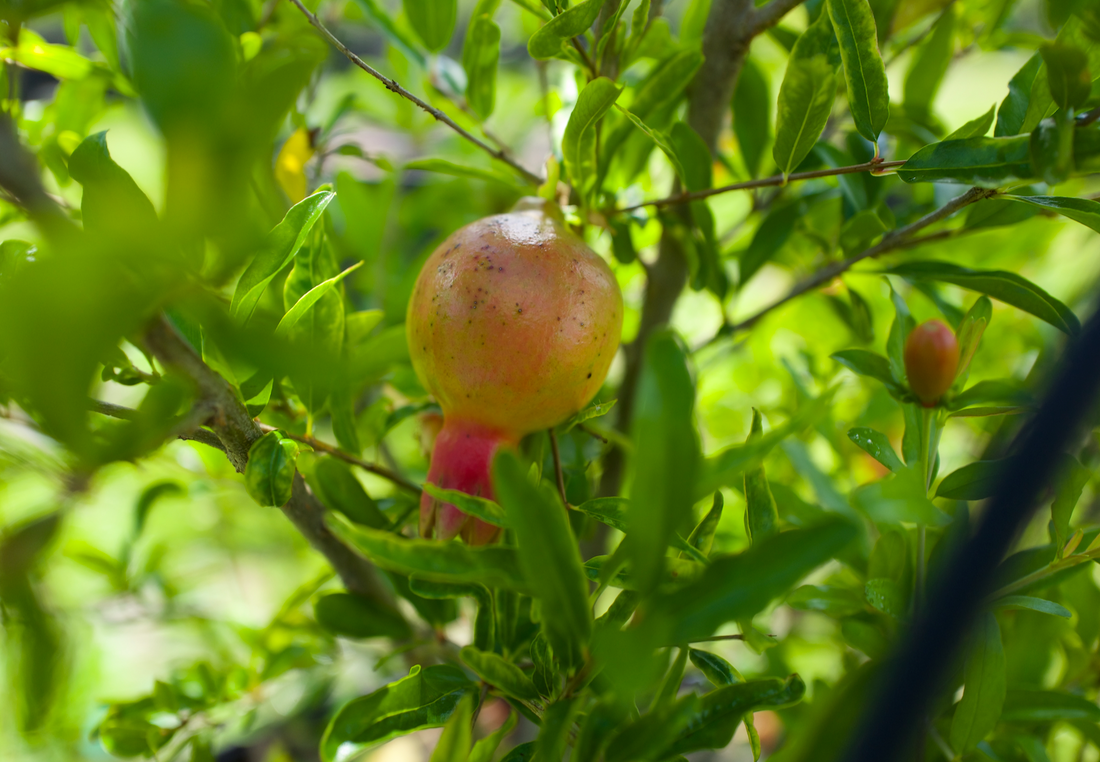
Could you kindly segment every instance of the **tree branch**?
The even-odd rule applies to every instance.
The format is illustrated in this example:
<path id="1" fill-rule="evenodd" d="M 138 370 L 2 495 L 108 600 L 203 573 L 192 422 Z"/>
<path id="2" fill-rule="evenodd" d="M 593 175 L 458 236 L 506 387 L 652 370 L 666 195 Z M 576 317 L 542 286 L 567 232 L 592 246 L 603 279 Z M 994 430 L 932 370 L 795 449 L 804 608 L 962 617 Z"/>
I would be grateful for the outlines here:
<path id="1" fill-rule="evenodd" d="M 914 234 L 931 225 L 944 220 L 968 205 L 996 194 L 996 190 L 972 188 L 944 205 L 909 225 L 887 233 L 879 243 L 850 258 L 825 266 L 793 287 L 785 296 L 747 319 L 725 329 L 702 345 L 706 346 L 723 336 L 728 336 L 751 327 L 767 314 L 806 293 L 825 285 L 858 263 L 870 258 L 875 258 L 887 252 L 906 247 Z"/>
<path id="2" fill-rule="evenodd" d="M 785 179 L 783 175 L 778 175 L 691 192 L 683 192 L 663 198 L 647 201 L 631 206 L 615 210 L 618 213 L 630 212 L 648 206 L 663 207 L 687 203 L 732 191 L 747 190 L 765 187 L 783 186 L 791 182 L 864 172 L 878 172 L 899 167 L 905 164 L 907 160 L 885 161 L 878 160 L 847 166 L 789 174 Z"/>
<path id="3" fill-rule="evenodd" d="M 437 120 L 445 124 L 464 138 L 480 148 L 493 158 L 506 164 L 530 182 L 537 185 L 542 183 L 543 179 L 531 172 L 509 157 L 503 149 L 495 149 L 460 126 L 445 113 L 435 108 L 407 90 L 394 80 L 385 76 L 365 62 L 331 33 L 317 17 L 306 8 L 300 0 L 289 0 L 302 12 L 313 27 L 333 46 L 354 64 L 378 80 L 390 91 L 412 102 Z"/>
<path id="4" fill-rule="evenodd" d="M 381 465 L 362 460 L 314 437 L 295 434 L 281 430 L 286 437 L 309 445 L 315 449 L 330 455 L 390 481 L 399 487 L 418 496 L 422 491 L 420 487 L 397 473 Z M 276 430 L 276 427 L 260 423 L 260 427 L 265 433 Z"/>
<path id="5" fill-rule="evenodd" d="M 757 9 L 754 18 L 753 35 L 760 35 L 780 22 L 785 15 L 804 2 L 806 0 L 772 0 L 767 4 Z"/>
<path id="6" fill-rule="evenodd" d="M 697 132 L 714 155 L 721 130 L 744 58 L 747 54 L 754 34 L 754 0 L 718 0 L 712 4 L 704 32 L 703 45 L 704 61 L 689 87 L 688 125 Z M 640 325 L 635 340 L 624 348 L 626 366 L 618 397 L 616 427 L 625 431 L 630 424 L 645 344 L 653 330 L 669 321 L 674 305 L 687 282 L 688 266 L 681 242 L 666 227 L 661 238 L 656 262 L 648 268 Z M 619 447 L 607 452 L 600 489 L 602 495 L 617 495 L 622 478 L 625 455 Z"/>

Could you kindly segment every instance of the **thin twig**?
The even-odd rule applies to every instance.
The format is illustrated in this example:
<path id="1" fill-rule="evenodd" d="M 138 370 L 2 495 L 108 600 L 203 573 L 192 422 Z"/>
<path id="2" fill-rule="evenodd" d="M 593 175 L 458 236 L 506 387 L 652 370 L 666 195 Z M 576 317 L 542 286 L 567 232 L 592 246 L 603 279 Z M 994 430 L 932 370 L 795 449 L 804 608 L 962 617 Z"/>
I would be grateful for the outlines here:
<path id="1" fill-rule="evenodd" d="M 886 234 L 879 243 L 850 258 L 827 265 L 796 285 L 783 297 L 745 320 L 721 330 L 702 346 L 707 346 L 723 336 L 728 336 L 749 328 L 773 310 L 808 292 L 827 284 L 859 262 L 903 247 L 915 233 L 931 225 L 946 219 L 965 206 L 996 194 L 996 190 L 972 188 L 941 207 L 910 224 Z"/>
<path id="2" fill-rule="evenodd" d="M 905 165 L 906 160 L 870 162 L 855 165 L 796 173 L 792 173 L 785 178 L 782 174 L 693 192 L 685 192 L 659 199 L 646 201 L 614 211 L 620 213 L 628 212 L 649 206 L 661 207 L 680 204 L 732 191 L 753 189 L 765 187 L 782 186 L 789 182 L 865 172 L 879 172 Z"/>
<path id="3" fill-rule="evenodd" d="M 596 439 L 605 445 L 609 443 L 609 440 L 589 427 L 583 424 L 577 424 L 576 428 Z"/>
<path id="4" fill-rule="evenodd" d="M 552 452 L 557 486 L 564 506 L 568 508 L 569 504 L 567 499 L 559 448 L 556 433 L 552 427 L 548 431 Z"/>
<path id="5" fill-rule="evenodd" d="M 319 31 L 324 38 L 354 64 L 378 80 L 390 91 L 410 101 L 439 121 L 445 124 L 464 138 L 480 148 L 495 159 L 504 163 L 523 176 L 525 180 L 534 184 L 541 184 L 542 178 L 528 170 L 508 156 L 504 150 L 495 149 L 459 125 L 443 112 L 427 103 L 404 88 L 394 80 L 385 76 L 365 62 L 331 33 L 317 17 L 306 8 L 300 0 L 289 0 L 305 15 L 310 24 Z"/>
<path id="6" fill-rule="evenodd" d="M 383 466 L 365 461 L 313 437 L 296 434 L 279 429 L 287 438 L 310 445 L 313 449 L 323 452 L 388 480 L 405 490 L 418 495 L 422 492 L 417 485 L 391 470 Z M 259 427 L 265 433 L 276 430 L 276 427 L 261 423 Z"/>

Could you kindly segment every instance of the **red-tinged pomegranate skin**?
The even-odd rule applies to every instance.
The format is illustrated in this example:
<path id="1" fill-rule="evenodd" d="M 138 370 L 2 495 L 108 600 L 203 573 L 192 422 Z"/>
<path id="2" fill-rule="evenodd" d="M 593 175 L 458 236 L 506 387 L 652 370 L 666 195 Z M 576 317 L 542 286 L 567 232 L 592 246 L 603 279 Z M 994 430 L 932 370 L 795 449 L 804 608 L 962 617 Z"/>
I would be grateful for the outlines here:
<path id="1" fill-rule="evenodd" d="M 407 332 L 412 363 L 423 385 L 436 397 L 444 413 L 444 426 L 435 443 L 428 480 L 438 485 L 490 497 L 489 466 L 496 446 L 514 446 L 524 435 L 556 425 L 586 405 L 601 387 L 620 342 L 623 312 L 621 292 L 608 265 L 554 217 L 533 209 L 488 217 L 454 232 L 425 262 L 408 307 Z M 440 506 L 425 493 L 421 507 L 421 534 L 449 538 L 458 533 L 475 543 L 495 533 L 484 527 L 465 530 L 465 516 L 449 505 Z"/>
<path id="2" fill-rule="evenodd" d="M 926 407 L 932 406 L 951 388 L 957 373 L 959 357 L 959 345 L 954 332 L 941 321 L 933 320 L 917 326 L 909 335 L 904 350 L 904 360 L 910 388 Z"/>

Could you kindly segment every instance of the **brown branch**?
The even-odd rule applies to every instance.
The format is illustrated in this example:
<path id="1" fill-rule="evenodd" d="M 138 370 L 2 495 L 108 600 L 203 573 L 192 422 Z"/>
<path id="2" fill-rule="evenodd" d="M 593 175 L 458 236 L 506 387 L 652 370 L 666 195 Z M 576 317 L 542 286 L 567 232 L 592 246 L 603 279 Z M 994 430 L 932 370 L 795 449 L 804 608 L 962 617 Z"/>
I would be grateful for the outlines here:
<path id="1" fill-rule="evenodd" d="M 142 339 L 143 347 L 166 368 L 174 371 L 194 384 L 199 398 L 211 406 L 210 426 L 224 446 L 227 456 L 238 472 L 243 473 L 251 446 L 264 433 L 248 413 L 232 386 L 208 366 L 165 316 L 157 316 L 147 327 Z"/>
<path id="2" fill-rule="evenodd" d="M 785 15 L 804 2 L 806 0 L 772 0 L 768 3 L 756 9 L 754 16 L 753 36 L 757 36 L 763 33 L 780 22 Z"/>
<path id="3" fill-rule="evenodd" d="M 996 190 L 973 188 L 909 225 L 887 233 L 879 243 L 850 258 L 827 265 L 796 285 L 782 298 L 747 319 L 720 332 L 721 336 L 727 336 L 749 328 L 770 312 L 804 294 L 828 283 L 860 262 L 906 246 L 914 234 L 931 225 L 944 220 L 968 205 L 996 194 Z M 708 345 L 720 336 L 716 335 L 702 346 Z"/>
<path id="4" fill-rule="evenodd" d="M 145 349 L 165 367 L 189 379 L 195 384 L 200 398 L 210 407 L 209 424 L 223 446 L 230 461 L 239 472 L 244 471 L 251 445 L 265 434 L 263 429 L 249 414 L 233 388 L 219 375 L 206 365 L 191 346 L 165 317 L 159 316 L 150 323 L 142 339 Z M 348 591 L 368 597 L 388 607 L 393 605 L 392 595 L 379 578 L 374 567 L 335 537 L 323 522 L 325 509 L 309 490 L 300 475 L 295 474 L 291 499 L 280 508 L 284 514 L 306 538 L 310 545 L 330 561 Z"/>
<path id="5" fill-rule="evenodd" d="M 557 486 L 563 505 L 568 508 L 569 504 L 567 499 L 560 454 L 557 437 L 553 427 L 548 430 L 551 446 Z"/>
<path id="6" fill-rule="evenodd" d="M 210 443 L 206 434 L 193 434 L 199 423 L 208 421 L 213 434 L 238 472 L 244 471 L 250 447 L 263 433 L 231 386 L 208 366 L 168 320 L 161 314 L 149 323 L 142 337 L 143 350 L 158 360 L 163 367 L 191 380 L 198 394 L 199 402 L 185 422 L 193 430 L 181 432 Z M 323 523 L 324 508 L 309 491 L 300 475 L 296 475 L 291 499 L 281 509 L 312 546 L 328 559 L 349 591 L 369 597 L 387 607 L 393 608 L 393 596 L 380 579 L 373 565 L 357 555 L 334 536 Z M 46 233 L 55 233 L 55 246 L 65 246 L 75 227 L 42 187 L 35 162 L 20 144 L 9 118 L 0 117 L 0 187 L 15 197 L 33 220 Z M 117 406 L 93 403 L 92 408 L 107 414 L 121 413 Z"/>
<path id="7" fill-rule="evenodd" d="M 631 206 L 615 210 L 618 213 L 628 212 L 649 206 L 662 207 L 686 203 L 733 191 L 748 190 L 765 187 L 783 186 L 790 182 L 864 172 L 878 172 L 899 167 L 905 164 L 907 160 L 883 161 L 879 160 L 841 167 L 795 173 L 790 174 L 785 179 L 783 175 L 776 175 L 693 192 L 684 192 L 663 198 L 647 201 Z"/>
<path id="8" fill-rule="evenodd" d="M 314 437 L 296 434 L 280 429 L 286 437 L 309 445 L 315 450 L 323 452 L 388 480 L 405 490 L 418 495 L 422 492 L 420 487 L 397 473 L 383 466 L 360 459 Z M 260 427 L 265 433 L 276 430 L 276 427 L 260 423 Z"/>
<path id="9" fill-rule="evenodd" d="M 185 441 L 194 441 L 217 449 L 225 453 L 225 447 L 214 432 L 200 427 L 192 428 L 188 426 L 186 429 L 176 434 L 176 438 Z M 138 416 L 138 411 L 127 407 L 99 400 L 91 399 L 89 403 L 89 410 L 107 416 L 123 420 L 135 420 Z"/>
<path id="10" fill-rule="evenodd" d="M 300 0 L 289 0 L 304 14 L 311 25 L 334 47 L 354 64 L 378 80 L 390 91 L 412 102 L 437 120 L 445 124 L 461 136 L 487 153 L 493 158 L 506 164 L 530 182 L 537 185 L 544 181 L 539 176 L 531 172 L 509 157 L 504 150 L 495 149 L 459 125 L 445 113 L 429 104 L 407 90 L 394 80 L 385 76 L 365 62 L 331 33 L 317 17 L 306 8 Z"/>
<path id="11" fill-rule="evenodd" d="M 755 31 L 755 12 L 753 0 L 721 0 L 711 5 L 703 37 L 703 63 L 689 86 L 687 123 L 703 140 L 713 155 L 717 153 L 716 146 L 743 61 L 749 50 Z M 618 397 L 616 427 L 624 432 L 630 425 L 646 341 L 652 332 L 669 321 L 674 306 L 687 282 L 688 272 L 687 258 L 680 240 L 665 225 L 660 242 L 657 260 L 646 269 L 646 284 L 638 332 L 634 341 L 624 348 L 626 366 Z M 606 455 L 600 489 L 602 495 L 618 494 L 625 463 L 624 454 L 620 448 L 613 448 Z"/>

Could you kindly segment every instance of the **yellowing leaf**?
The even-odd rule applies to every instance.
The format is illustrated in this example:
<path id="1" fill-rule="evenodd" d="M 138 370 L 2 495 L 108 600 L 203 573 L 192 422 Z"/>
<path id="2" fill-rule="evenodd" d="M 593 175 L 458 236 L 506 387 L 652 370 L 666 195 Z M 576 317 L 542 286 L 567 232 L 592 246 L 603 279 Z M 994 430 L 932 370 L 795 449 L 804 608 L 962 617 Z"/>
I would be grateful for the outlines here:
<path id="1" fill-rule="evenodd" d="M 312 156 L 314 152 L 308 131 L 304 128 L 298 128 L 285 142 L 276 160 L 274 172 L 277 181 L 292 203 L 297 203 L 306 197 L 307 181 L 304 170 L 305 165 Z"/>

